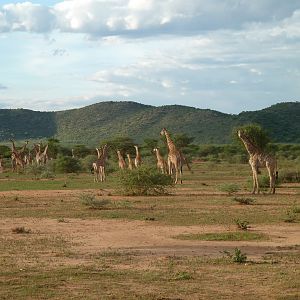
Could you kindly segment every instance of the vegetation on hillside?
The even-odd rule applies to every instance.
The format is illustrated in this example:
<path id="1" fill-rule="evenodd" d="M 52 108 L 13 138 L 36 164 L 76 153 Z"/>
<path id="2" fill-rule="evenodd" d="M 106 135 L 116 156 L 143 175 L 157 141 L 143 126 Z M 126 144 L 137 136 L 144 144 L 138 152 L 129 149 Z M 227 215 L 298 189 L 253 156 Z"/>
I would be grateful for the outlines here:
<path id="1" fill-rule="evenodd" d="M 194 139 L 194 144 L 223 144 L 231 142 L 231 133 L 233 128 L 249 123 L 256 123 L 264 127 L 275 142 L 296 143 L 300 142 L 300 124 L 299 120 L 300 102 L 280 103 L 259 111 L 251 112 L 243 112 L 238 115 L 232 115 L 206 109 L 198 109 L 190 107 L 176 105 L 155 107 L 132 102 L 103 102 L 77 109 L 55 112 L 39 112 L 21 109 L 14 110 L 0 109 L 0 141 L 8 141 L 11 137 L 17 140 L 51 138 L 59 139 L 63 144 L 74 145 L 84 144 L 94 147 L 104 140 L 121 137 L 129 137 L 136 143 L 141 143 L 146 139 L 159 139 L 159 131 L 164 127 L 177 134 L 187 134 Z"/>

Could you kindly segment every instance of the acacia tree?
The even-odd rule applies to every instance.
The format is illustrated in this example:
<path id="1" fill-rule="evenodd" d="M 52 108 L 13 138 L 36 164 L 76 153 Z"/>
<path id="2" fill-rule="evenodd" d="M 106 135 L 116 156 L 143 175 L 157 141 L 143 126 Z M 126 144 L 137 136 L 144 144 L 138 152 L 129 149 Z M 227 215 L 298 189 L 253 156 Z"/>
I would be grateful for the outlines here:
<path id="1" fill-rule="evenodd" d="M 236 139 L 241 142 L 241 141 L 238 137 L 237 133 L 239 130 L 243 132 L 248 138 L 251 142 L 255 146 L 262 151 L 267 149 L 268 145 L 269 145 L 270 139 L 267 133 L 260 125 L 256 124 L 247 124 L 234 129 L 234 135 Z"/>

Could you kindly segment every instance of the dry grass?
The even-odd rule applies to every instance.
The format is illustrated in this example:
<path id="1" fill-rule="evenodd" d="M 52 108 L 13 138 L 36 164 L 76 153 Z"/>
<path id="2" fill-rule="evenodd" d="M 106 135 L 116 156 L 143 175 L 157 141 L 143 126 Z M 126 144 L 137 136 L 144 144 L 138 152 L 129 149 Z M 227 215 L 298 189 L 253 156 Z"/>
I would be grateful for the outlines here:
<path id="1" fill-rule="evenodd" d="M 14 176 L 8 180 L 12 188 L 19 191 L 0 192 L 0 299 L 230 299 L 297 299 L 300 286 L 300 249 L 297 234 L 299 230 L 300 214 L 296 212 L 294 223 L 285 223 L 286 212 L 300 206 L 299 194 L 300 184 L 283 184 L 274 195 L 251 196 L 255 201 L 250 205 L 241 205 L 232 201 L 232 197 L 218 190 L 218 185 L 236 183 L 241 188 L 237 197 L 247 197 L 247 180 L 251 175 L 248 166 L 224 165 L 208 163 L 194 166 L 194 174 L 186 174 L 184 184 L 176 187 L 173 195 L 156 197 L 124 197 L 114 193 L 115 183 L 114 178 L 109 179 L 105 186 L 93 184 L 91 175 L 83 174 L 68 179 L 68 189 L 58 190 L 59 179 L 34 182 L 29 178 Z M 128 230 L 137 241 L 136 247 L 129 246 L 132 242 L 119 248 L 110 247 L 105 237 L 115 234 L 115 240 L 126 244 L 123 234 Z M 247 254 L 248 260 L 246 264 L 236 264 L 219 250 L 231 250 L 237 247 Z M 83 193 L 91 194 L 101 209 L 91 209 L 79 199 Z M 236 232 L 235 219 L 248 220 L 251 230 Z M 31 234 L 13 234 L 12 228 L 31 228 Z M 184 239 L 174 239 L 174 232 L 178 232 Z M 110 191 L 102 196 L 99 187 Z M 139 236 L 143 237 L 143 244 L 139 243 Z M 6 182 L 2 190 L 9 189 Z M 207 233 L 213 233 L 213 237 L 207 237 Z M 34 186 L 34 191 L 25 191 Z"/>

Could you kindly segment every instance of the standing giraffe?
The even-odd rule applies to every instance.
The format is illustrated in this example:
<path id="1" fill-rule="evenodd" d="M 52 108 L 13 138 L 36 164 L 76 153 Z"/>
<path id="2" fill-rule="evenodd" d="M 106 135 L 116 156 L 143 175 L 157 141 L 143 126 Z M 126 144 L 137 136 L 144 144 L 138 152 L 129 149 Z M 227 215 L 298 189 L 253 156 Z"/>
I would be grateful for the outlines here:
<path id="1" fill-rule="evenodd" d="M 136 156 L 134 162 L 136 168 L 139 168 L 137 167 L 141 166 L 142 161 L 138 146 L 136 145 L 134 145 L 136 152 Z"/>
<path id="2" fill-rule="evenodd" d="M 94 181 L 94 182 L 98 182 L 100 177 L 100 181 L 102 182 L 106 180 L 105 168 L 106 164 L 107 157 L 108 153 L 108 146 L 106 143 L 100 150 L 97 148 L 96 148 L 98 156 L 98 158 L 96 162 L 94 162 L 92 166 L 94 170 L 94 176 L 95 174 Z"/>
<path id="3" fill-rule="evenodd" d="M 25 166 L 25 162 L 23 156 L 22 150 L 23 148 L 25 152 L 26 146 L 28 144 L 25 144 L 21 150 L 22 151 L 18 151 L 13 140 L 10 140 L 12 144 L 12 152 L 11 156 L 12 170 L 14 171 L 18 171 L 18 166 L 20 166 L 22 170 Z"/>
<path id="4" fill-rule="evenodd" d="M 123 170 L 126 168 L 126 163 L 120 151 L 118 150 L 117 149 L 118 160 L 118 164 L 120 169 Z"/>
<path id="5" fill-rule="evenodd" d="M 40 143 L 34 146 L 35 147 L 36 155 L 36 161 L 38 165 L 45 164 L 47 163 L 48 159 L 48 153 L 47 155 L 48 149 L 48 143 L 46 146 L 43 152 L 41 150 L 41 145 Z"/>
<path id="6" fill-rule="evenodd" d="M 4 172 L 3 161 L 2 157 L 0 157 L 0 173 L 3 173 Z"/>
<path id="7" fill-rule="evenodd" d="M 255 190 L 259 194 L 259 183 L 258 181 L 259 167 L 265 167 L 267 168 L 270 180 L 270 193 L 275 193 L 275 181 L 278 174 L 277 167 L 276 158 L 272 155 L 265 153 L 257 146 L 251 140 L 242 130 L 238 130 L 238 136 L 242 141 L 246 149 L 249 154 L 249 163 L 251 167 L 253 175 L 253 187 L 252 194 L 255 194 Z"/>
<path id="8" fill-rule="evenodd" d="M 133 165 L 132 160 L 129 153 L 127 153 L 128 165 L 128 169 L 133 170 Z"/>
<path id="9" fill-rule="evenodd" d="M 159 149 L 158 148 L 154 148 L 153 150 L 156 155 L 157 161 L 157 168 L 161 170 L 162 174 L 165 174 L 166 172 L 166 162 L 163 157 L 160 153 Z"/>
<path id="10" fill-rule="evenodd" d="M 165 135 L 169 152 L 168 155 L 168 173 L 171 174 L 172 174 L 172 170 L 174 167 L 175 171 L 175 185 L 178 181 L 178 173 L 180 177 L 180 181 L 182 184 L 182 160 L 180 152 L 176 149 L 176 147 L 169 134 L 165 127 L 163 128 L 160 133 L 161 135 Z"/>

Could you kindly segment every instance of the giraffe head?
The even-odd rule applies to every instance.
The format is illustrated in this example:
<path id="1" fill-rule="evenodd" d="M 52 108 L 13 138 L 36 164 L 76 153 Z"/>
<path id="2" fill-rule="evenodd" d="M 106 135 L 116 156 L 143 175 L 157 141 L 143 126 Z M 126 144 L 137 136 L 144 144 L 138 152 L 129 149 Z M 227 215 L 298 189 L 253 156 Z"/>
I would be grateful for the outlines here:
<path id="1" fill-rule="evenodd" d="M 237 131 L 238 138 L 239 137 L 241 139 L 245 138 L 246 136 L 244 131 L 240 129 Z"/>
<path id="2" fill-rule="evenodd" d="M 163 128 L 160 133 L 160 135 L 163 135 L 161 136 L 165 135 L 166 131 L 167 132 L 166 128 Z"/>

